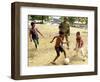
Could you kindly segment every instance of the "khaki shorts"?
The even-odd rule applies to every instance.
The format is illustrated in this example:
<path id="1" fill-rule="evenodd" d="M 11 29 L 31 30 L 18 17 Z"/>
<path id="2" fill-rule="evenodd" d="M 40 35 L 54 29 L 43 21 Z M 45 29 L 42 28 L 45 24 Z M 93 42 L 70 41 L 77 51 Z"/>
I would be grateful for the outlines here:
<path id="1" fill-rule="evenodd" d="M 82 56 L 84 56 L 84 52 L 83 48 L 76 48 L 76 54 Z"/>

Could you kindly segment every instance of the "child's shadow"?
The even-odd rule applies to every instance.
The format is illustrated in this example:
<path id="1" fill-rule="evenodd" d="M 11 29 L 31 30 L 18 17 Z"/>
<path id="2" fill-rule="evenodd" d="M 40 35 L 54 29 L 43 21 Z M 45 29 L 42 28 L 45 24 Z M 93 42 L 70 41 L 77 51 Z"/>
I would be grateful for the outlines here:
<path id="1" fill-rule="evenodd" d="M 70 63 L 74 62 L 75 60 L 75 62 L 82 61 L 82 58 L 77 55 L 73 55 L 75 56 L 70 57 Z"/>
<path id="2" fill-rule="evenodd" d="M 53 63 L 51 62 L 44 65 L 48 66 L 59 65 L 57 63 Z"/>

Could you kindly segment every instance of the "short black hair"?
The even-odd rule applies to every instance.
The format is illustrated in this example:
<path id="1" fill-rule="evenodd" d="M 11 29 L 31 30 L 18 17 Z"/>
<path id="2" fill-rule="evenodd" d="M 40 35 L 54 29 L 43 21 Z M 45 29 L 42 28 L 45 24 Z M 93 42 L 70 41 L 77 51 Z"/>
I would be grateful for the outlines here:
<path id="1" fill-rule="evenodd" d="M 64 33 L 65 32 L 59 31 L 59 34 L 63 35 Z"/>
<path id="2" fill-rule="evenodd" d="M 80 35 L 80 34 L 79 30 L 76 34 L 76 35 Z"/>
<path id="3" fill-rule="evenodd" d="M 36 22 L 31 22 L 31 26 L 33 26 L 35 23 Z"/>

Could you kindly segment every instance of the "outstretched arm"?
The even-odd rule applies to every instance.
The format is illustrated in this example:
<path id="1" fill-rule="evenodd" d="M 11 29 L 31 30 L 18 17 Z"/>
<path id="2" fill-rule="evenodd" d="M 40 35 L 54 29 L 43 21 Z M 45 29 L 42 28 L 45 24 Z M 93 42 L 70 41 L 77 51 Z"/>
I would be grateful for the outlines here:
<path id="1" fill-rule="evenodd" d="M 36 29 L 39 34 L 43 37 L 44 37 L 42 33 L 37 29 Z"/>
<path id="2" fill-rule="evenodd" d="M 52 43 L 57 36 L 56 36 L 49 42 Z"/>

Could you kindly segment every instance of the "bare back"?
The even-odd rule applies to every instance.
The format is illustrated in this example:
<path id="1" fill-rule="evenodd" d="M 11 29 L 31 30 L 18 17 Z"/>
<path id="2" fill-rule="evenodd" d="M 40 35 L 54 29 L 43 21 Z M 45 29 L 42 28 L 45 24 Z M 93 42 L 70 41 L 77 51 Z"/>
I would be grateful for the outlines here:
<path id="1" fill-rule="evenodd" d="M 54 37 L 56 38 L 56 39 L 55 47 L 59 47 L 62 43 L 63 45 L 63 38 L 59 36 Z"/>

